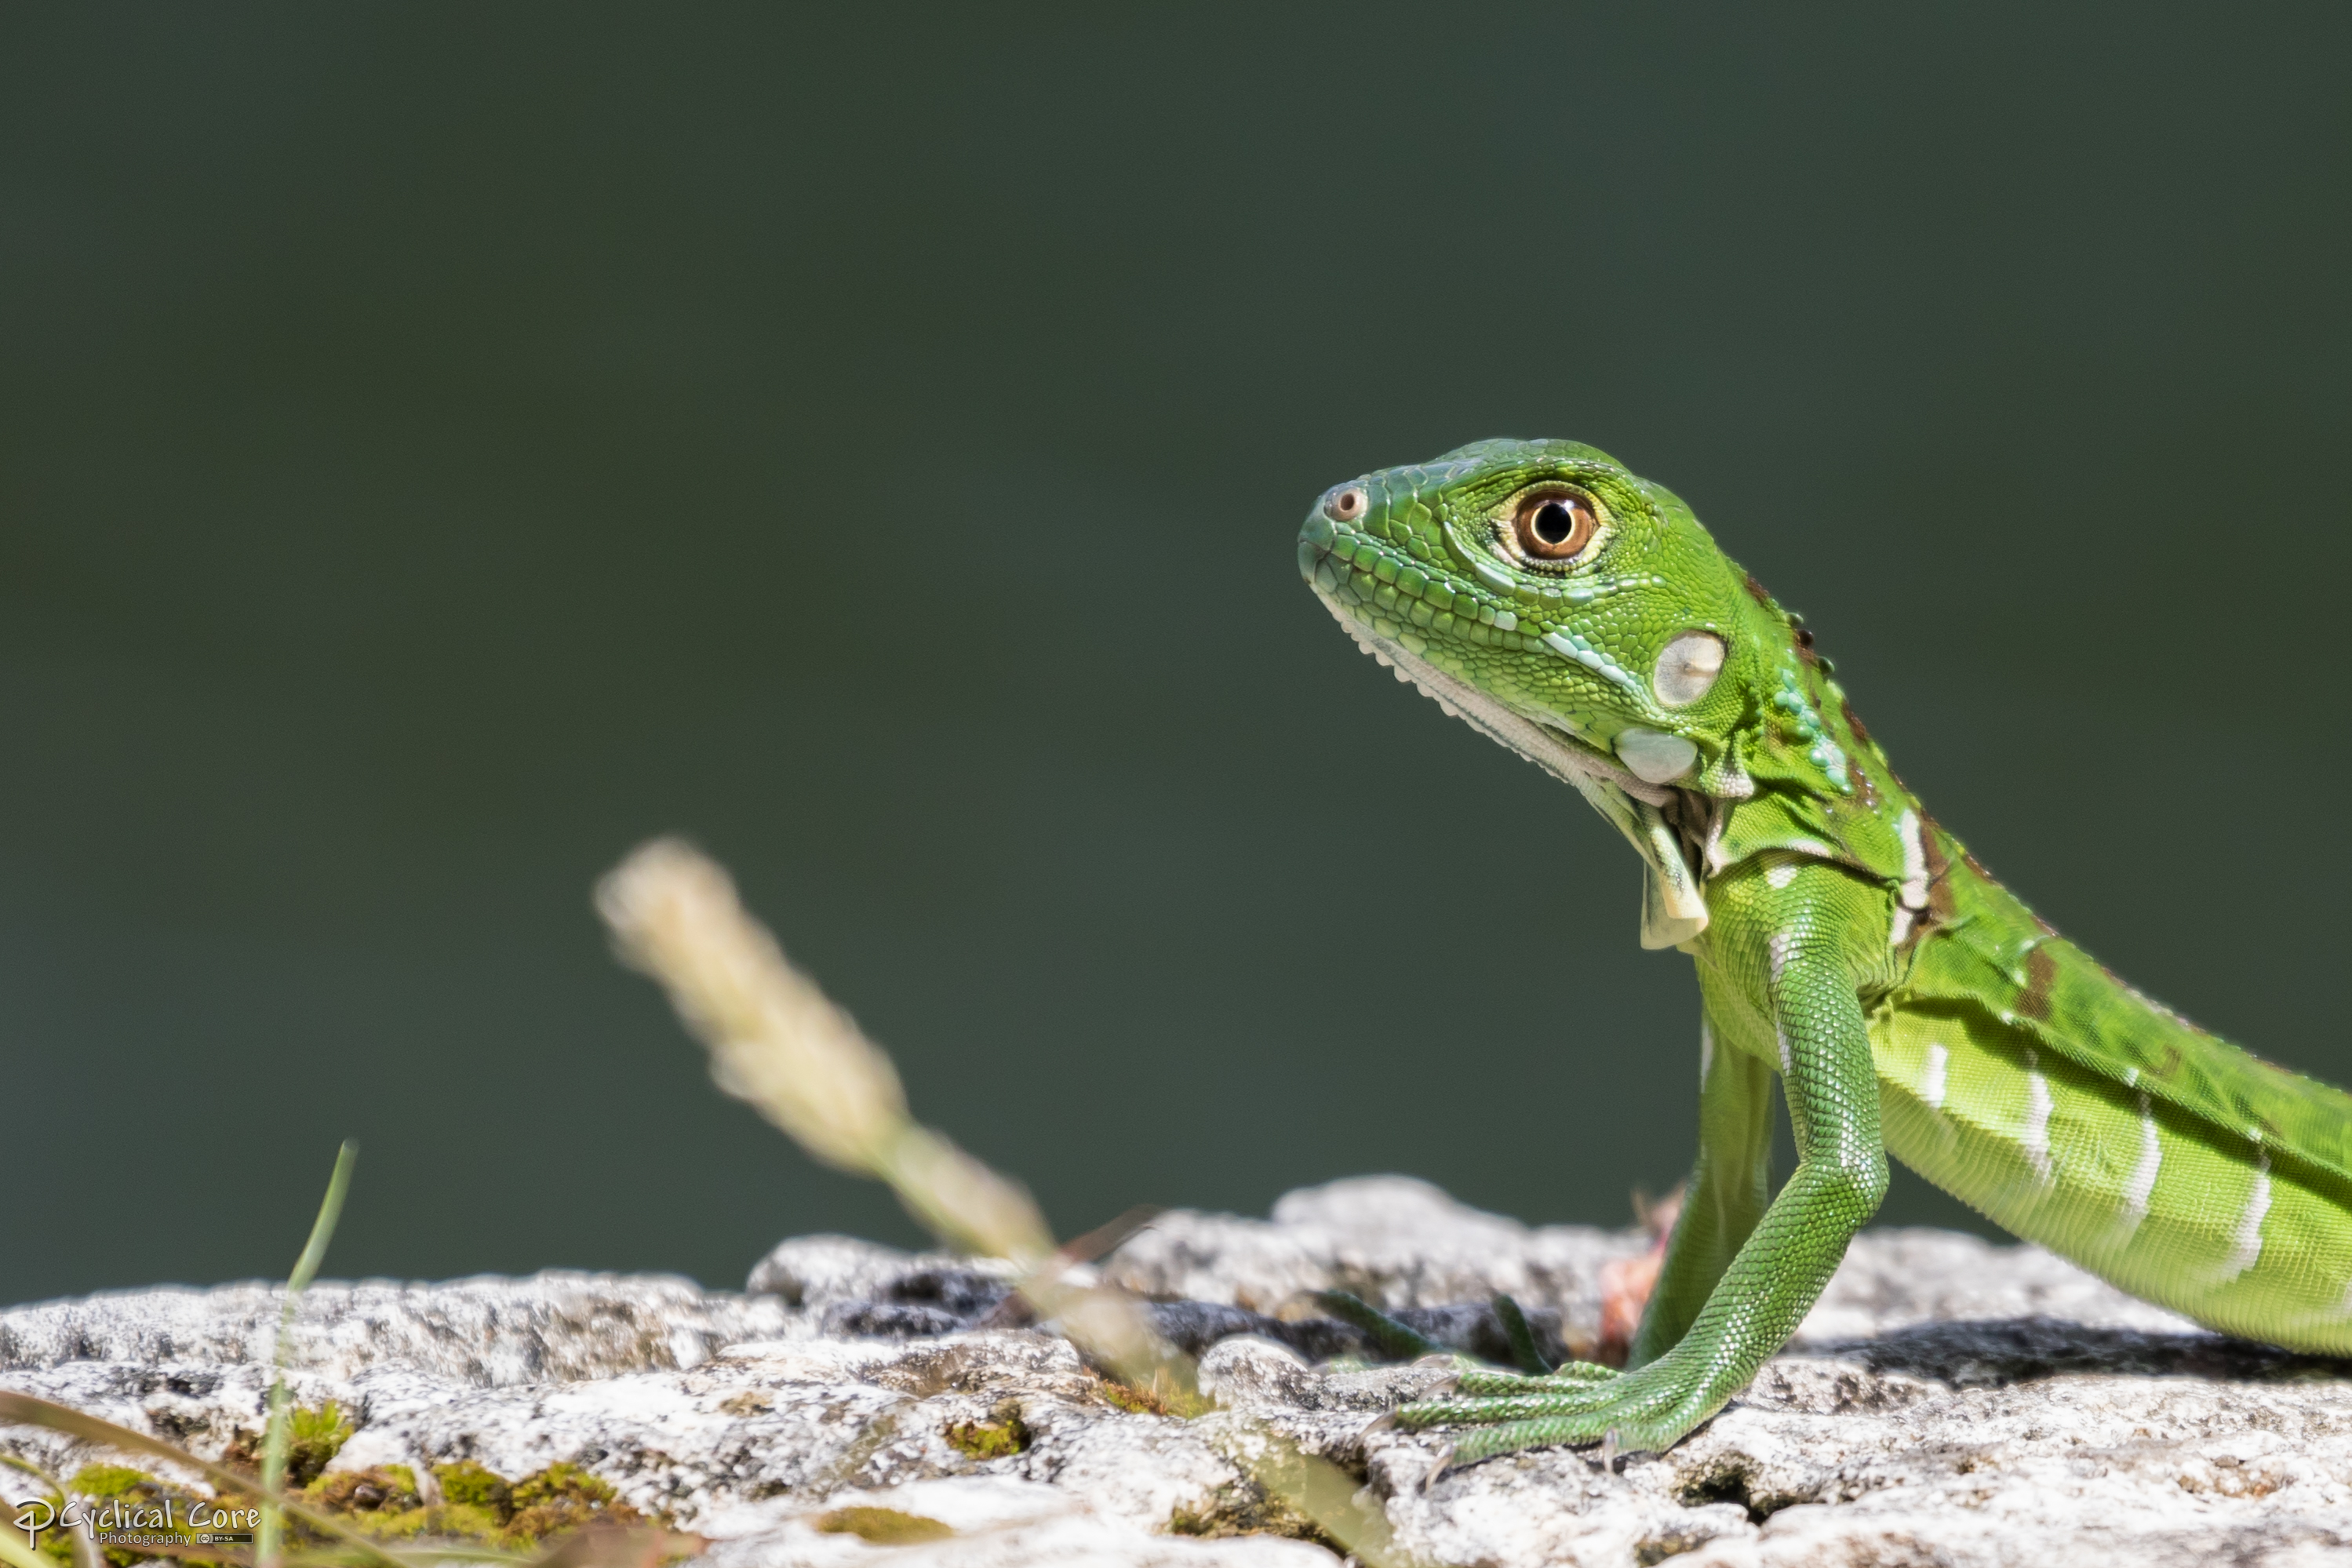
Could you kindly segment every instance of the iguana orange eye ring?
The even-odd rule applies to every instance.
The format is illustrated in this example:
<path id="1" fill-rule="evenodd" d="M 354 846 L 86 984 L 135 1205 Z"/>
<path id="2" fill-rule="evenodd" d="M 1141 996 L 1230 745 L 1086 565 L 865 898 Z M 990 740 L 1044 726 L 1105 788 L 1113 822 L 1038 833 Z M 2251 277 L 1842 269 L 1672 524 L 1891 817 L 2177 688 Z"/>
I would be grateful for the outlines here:
<path id="1" fill-rule="evenodd" d="M 1521 550 L 1531 559 L 1546 560 L 1568 559 L 1580 554 L 1590 543 L 1600 525 L 1591 501 L 1580 495 L 1566 493 L 1533 496 L 1521 502 L 1514 520 L 1515 536 Z"/>
<path id="2" fill-rule="evenodd" d="M 1361 518 L 1369 509 L 1369 497 L 1365 487 L 1359 486 L 1350 486 L 1336 490 L 1327 497 L 1324 505 L 1325 514 L 1334 521 L 1353 522 Z"/>

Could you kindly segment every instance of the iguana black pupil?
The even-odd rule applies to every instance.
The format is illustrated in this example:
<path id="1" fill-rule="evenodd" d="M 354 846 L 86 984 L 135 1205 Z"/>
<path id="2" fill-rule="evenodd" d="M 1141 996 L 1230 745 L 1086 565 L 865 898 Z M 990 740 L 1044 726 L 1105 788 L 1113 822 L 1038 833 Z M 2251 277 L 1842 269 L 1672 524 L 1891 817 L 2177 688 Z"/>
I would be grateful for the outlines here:
<path id="1" fill-rule="evenodd" d="M 1547 544 L 1557 545 L 1566 540 L 1573 533 L 1574 517 L 1566 507 L 1558 501 L 1549 501 L 1539 508 L 1533 524 L 1535 534 Z"/>

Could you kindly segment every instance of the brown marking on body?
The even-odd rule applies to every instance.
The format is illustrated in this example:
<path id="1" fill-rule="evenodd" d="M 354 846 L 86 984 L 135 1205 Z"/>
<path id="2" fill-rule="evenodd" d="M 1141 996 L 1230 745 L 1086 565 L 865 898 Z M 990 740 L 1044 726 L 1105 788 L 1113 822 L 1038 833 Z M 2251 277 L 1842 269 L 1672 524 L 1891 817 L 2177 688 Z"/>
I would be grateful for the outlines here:
<path id="1" fill-rule="evenodd" d="M 1958 915 L 1957 894 L 1949 874 L 1952 862 L 1945 848 L 1946 835 L 1923 809 L 1920 813 L 1923 856 L 1928 874 L 1928 911 L 1937 921 L 1948 921 Z"/>
<path id="2" fill-rule="evenodd" d="M 1743 587 L 1758 603 L 1782 619 L 1790 630 L 1792 643 L 1802 661 L 1809 664 L 1817 664 L 1820 661 L 1814 650 L 1814 639 L 1810 630 L 1797 623 L 1797 619 L 1780 607 L 1769 592 L 1752 573 L 1745 573 Z"/>
<path id="3" fill-rule="evenodd" d="M 2046 1020 L 2051 1017 L 2052 993 L 2057 972 L 2056 961 L 2044 946 L 2036 945 L 2028 955 L 2026 964 L 2027 984 L 2017 1003 L 2017 1010 L 2021 1016 L 2038 1020 Z"/>
<path id="4" fill-rule="evenodd" d="M 1842 715 L 1855 740 L 1864 746 L 1874 745 L 1873 740 L 1866 727 L 1854 711 L 1850 700 L 1842 695 L 1840 704 Z"/>
<path id="5" fill-rule="evenodd" d="M 1791 644 L 1802 664 L 1825 675 L 1829 673 L 1826 662 L 1816 653 L 1814 637 L 1811 631 L 1801 623 L 1802 618 L 1783 609 L 1751 572 L 1744 577 L 1744 588 L 1757 602 L 1782 620 L 1790 633 Z"/>

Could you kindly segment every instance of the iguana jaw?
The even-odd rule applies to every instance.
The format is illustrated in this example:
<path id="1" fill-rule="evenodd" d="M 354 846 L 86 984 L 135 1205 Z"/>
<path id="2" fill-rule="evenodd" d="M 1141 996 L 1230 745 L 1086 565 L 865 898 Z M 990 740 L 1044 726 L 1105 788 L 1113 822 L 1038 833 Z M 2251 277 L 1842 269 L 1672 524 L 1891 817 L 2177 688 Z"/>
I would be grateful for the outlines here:
<path id="1" fill-rule="evenodd" d="M 1437 668 L 1358 620 L 1349 609 L 1315 584 L 1318 600 L 1334 615 L 1360 648 L 1455 716 L 1528 760 L 1581 789 L 1602 785 L 1651 805 L 1664 805 L 1673 791 L 1638 779 L 1612 758 L 1557 727 L 1526 716 L 1467 682 Z"/>
<path id="2" fill-rule="evenodd" d="M 1673 793 L 1667 788 L 1646 783 L 1561 730 L 1522 715 L 1475 686 L 1437 668 L 1358 620 L 1349 608 L 1318 589 L 1318 597 L 1365 652 L 1474 728 L 1576 788 L 1603 819 L 1617 827 L 1643 860 L 1647 872 L 1643 905 L 1642 943 L 1648 949 L 1680 946 L 1706 929 L 1709 920 L 1700 886 L 1657 810 Z M 1637 801 L 1653 809 L 1644 814 Z"/>

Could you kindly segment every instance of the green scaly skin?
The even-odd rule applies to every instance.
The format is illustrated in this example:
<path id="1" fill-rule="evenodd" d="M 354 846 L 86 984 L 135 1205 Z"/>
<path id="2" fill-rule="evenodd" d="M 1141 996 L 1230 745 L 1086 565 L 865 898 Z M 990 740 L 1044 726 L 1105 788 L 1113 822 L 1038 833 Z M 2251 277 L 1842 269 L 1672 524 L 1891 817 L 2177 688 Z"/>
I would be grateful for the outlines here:
<path id="1" fill-rule="evenodd" d="M 1463 1427 L 1452 1463 L 1557 1442 L 1663 1451 L 1723 1406 L 1793 1332 L 1886 1189 L 1888 1153 L 2003 1226 L 2137 1295 L 2218 1329 L 2305 1352 L 2352 1354 L 2352 1096 L 2255 1059 L 2137 993 L 2051 929 L 1983 870 L 1898 781 L 1799 622 L 1720 551 L 1684 502 L 1576 443 L 1495 440 L 1334 487 L 1300 532 L 1301 572 L 1359 643 L 1460 717 L 1573 785 L 1633 843 L 1645 866 L 1642 941 L 1691 955 L 1702 989 L 1700 1155 L 1626 1373 L 1570 1365 L 1546 1378 L 1473 1371 L 1449 1397 L 1404 1406 L 1401 1425 Z M 1556 562 L 1533 554 L 1513 522 L 1544 498 L 1582 501 L 1600 525 L 1581 554 Z M 1777 1196 L 1769 1193 L 1769 1092 L 1777 1071 L 1788 1102 L 1800 1164 Z M 1721 649 L 1719 674 L 1690 653 Z"/>

